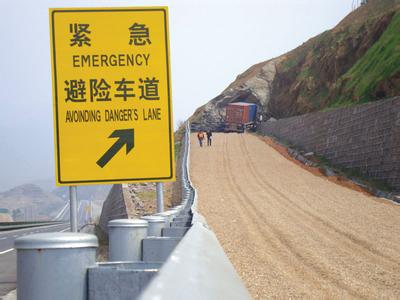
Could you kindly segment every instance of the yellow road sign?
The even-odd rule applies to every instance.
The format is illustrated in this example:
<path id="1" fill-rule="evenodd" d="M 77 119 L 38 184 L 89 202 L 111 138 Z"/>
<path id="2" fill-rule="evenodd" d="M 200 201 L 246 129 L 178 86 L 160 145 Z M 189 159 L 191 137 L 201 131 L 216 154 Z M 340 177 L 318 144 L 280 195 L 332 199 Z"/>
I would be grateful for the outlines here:
<path id="1" fill-rule="evenodd" d="M 56 176 L 58 185 L 71 185 L 149 181 L 170 181 L 175 180 L 173 130 L 169 53 L 168 13 L 167 7 L 142 7 L 140 8 L 86 8 L 50 9 L 51 45 L 53 81 L 53 98 L 55 137 Z"/>

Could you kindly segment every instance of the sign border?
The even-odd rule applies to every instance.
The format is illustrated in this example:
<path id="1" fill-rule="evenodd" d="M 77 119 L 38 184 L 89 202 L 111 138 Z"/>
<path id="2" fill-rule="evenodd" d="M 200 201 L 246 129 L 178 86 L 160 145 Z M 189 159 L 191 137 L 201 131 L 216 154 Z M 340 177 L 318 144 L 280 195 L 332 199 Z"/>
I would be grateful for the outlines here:
<path id="1" fill-rule="evenodd" d="M 51 15 L 51 32 L 52 54 L 53 87 L 54 107 L 54 121 L 55 127 L 56 153 L 57 178 L 56 183 L 62 185 L 86 184 L 109 183 L 134 182 L 157 181 L 167 181 L 174 178 L 174 163 L 172 133 L 171 95 L 170 76 L 169 43 L 169 29 L 167 19 L 168 12 L 168 7 L 160 7 L 156 8 L 86 8 L 78 9 L 74 8 L 68 9 L 57 9 L 59 8 L 50 9 Z M 166 177 L 155 177 L 133 178 L 98 179 L 96 180 L 82 180 L 66 181 L 61 179 L 60 153 L 59 136 L 58 97 L 58 93 L 57 89 L 58 85 L 57 79 L 56 56 L 55 33 L 55 13 L 72 13 L 76 12 L 83 13 L 87 12 L 91 13 L 96 12 L 128 12 L 130 11 L 158 11 L 163 13 L 165 32 L 164 32 L 166 52 L 167 76 L 168 102 L 168 114 L 169 122 L 168 127 L 170 159 L 170 174 Z"/>

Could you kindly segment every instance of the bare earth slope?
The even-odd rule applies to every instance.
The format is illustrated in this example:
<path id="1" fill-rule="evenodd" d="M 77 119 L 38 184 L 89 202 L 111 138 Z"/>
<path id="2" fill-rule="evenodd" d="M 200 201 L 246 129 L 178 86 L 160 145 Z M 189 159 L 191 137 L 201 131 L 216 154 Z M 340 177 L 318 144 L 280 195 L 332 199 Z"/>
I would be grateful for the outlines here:
<path id="1" fill-rule="evenodd" d="M 198 147 L 196 136 L 192 134 L 191 157 L 191 178 L 198 190 L 200 211 L 206 218 L 209 225 L 214 231 L 230 259 L 255 299 L 276 298 L 400 298 L 400 207 L 337 185 L 323 178 L 315 176 L 286 159 L 255 136 L 248 134 L 214 134 L 213 147 Z"/>

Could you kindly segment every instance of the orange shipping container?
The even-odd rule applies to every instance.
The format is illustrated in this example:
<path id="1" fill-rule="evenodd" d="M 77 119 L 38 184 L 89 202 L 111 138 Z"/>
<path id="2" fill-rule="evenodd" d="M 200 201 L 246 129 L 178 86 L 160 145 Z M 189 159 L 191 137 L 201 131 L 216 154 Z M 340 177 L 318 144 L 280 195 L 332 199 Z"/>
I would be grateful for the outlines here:
<path id="1" fill-rule="evenodd" d="M 251 119 L 250 108 L 252 104 L 240 102 L 236 102 L 238 103 L 232 103 L 227 105 L 226 108 L 226 117 L 225 119 L 226 123 L 234 123 L 241 124 L 253 122 L 254 120 Z"/>

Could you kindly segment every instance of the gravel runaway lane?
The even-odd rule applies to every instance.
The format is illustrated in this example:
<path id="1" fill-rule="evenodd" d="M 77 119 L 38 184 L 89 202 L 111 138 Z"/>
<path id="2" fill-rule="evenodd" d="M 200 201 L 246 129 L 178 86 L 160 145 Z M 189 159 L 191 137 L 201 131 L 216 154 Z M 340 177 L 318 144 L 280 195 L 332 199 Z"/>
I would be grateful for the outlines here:
<path id="1" fill-rule="evenodd" d="M 374 299 L 383 298 L 400 299 L 400 206 L 361 193 L 333 183 L 326 179 L 314 175 L 288 160 L 253 134 L 222 134 L 214 133 L 212 146 L 199 148 L 195 133 L 191 137 L 190 170 L 192 180 L 198 191 L 200 213 L 204 215 L 254 299 L 279 298 L 361 298 Z"/>

